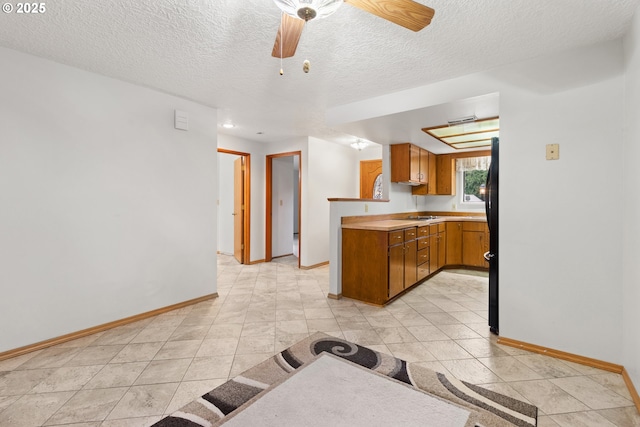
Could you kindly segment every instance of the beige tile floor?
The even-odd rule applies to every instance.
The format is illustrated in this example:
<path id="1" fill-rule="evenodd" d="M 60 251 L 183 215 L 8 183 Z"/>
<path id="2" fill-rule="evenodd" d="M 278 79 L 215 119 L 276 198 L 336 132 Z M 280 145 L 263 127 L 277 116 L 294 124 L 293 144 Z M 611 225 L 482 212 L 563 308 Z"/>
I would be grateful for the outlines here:
<path id="1" fill-rule="evenodd" d="M 498 345 L 488 330 L 486 319 L 487 279 L 483 275 L 442 272 L 385 308 L 376 308 L 345 299 L 338 301 L 327 299 L 329 269 L 297 270 L 293 256 L 270 263 L 242 267 L 232 257 L 219 256 L 218 285 L 219 298 L 43 350 L 0 362 L 0 426 L 67 426 L 98 427 L 146 426 L 241 372 L 316 331 L 322 331 L 460 378 L 537 405 L 540 409 L 539 426 L 640 426 L 640 419 L 620 375 L 610 373 Z"/>

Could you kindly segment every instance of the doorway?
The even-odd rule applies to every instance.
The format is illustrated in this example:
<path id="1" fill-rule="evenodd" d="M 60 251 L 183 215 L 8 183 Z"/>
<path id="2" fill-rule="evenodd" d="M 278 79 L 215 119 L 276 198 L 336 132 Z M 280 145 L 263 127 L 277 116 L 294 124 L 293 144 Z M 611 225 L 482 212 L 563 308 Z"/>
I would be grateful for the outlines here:
<path id="1" fill-rule="evenodd" d="M 265 248 L 265 262 L 271 262 L 274 257 L 294 254 L 297 258 L 297 265 L 300 269 L 302 236 L 300 232 L 301 228 L 301 151 L 266 155 L 266 205 Z"/>
<path id="2" fill-rule="evenodd" d="M 218 213 L 218 252 L 233 254 L 234 258 L 241 264 L 250 264 L 250 154 L 218 148 L 219 184 Z"/>

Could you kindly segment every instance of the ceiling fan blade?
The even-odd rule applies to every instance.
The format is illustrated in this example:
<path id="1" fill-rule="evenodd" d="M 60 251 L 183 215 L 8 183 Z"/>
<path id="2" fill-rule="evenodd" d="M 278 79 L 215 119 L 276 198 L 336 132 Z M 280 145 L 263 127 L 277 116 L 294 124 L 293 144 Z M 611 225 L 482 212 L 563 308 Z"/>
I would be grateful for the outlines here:
<path id="1" fill-rule="evenodd" d="M 426 6 L 411 0 L 346 0 L 344 2 L 389 21 L 416 32 L 429 25 L 435 12 L 432 8 Z"/>
<path id="2" fill-rule="evenodd" d="M 282 20 L 277 34 L 272 53 L 272 56 L 278 58 L 286 58 L 294 56 L 301 34 L 305 24 L 304 20 L 292 17 L 286 13 L 282 13 Z"/>

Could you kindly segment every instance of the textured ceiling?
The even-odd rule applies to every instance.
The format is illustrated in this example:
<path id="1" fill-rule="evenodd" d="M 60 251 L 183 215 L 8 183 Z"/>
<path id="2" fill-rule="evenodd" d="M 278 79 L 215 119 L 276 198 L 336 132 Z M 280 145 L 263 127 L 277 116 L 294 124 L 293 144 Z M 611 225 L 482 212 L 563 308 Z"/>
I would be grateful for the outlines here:
<path id="1" fill-rule="evenodd" d="M 280 60 L 270 56 L 281 14 L 272 0 L 74 0 L 46 2 L 47 11 L 40 15 L 1 14 L 0 19 L 0 45 L 80 68 L 184 97 L 219 109 L 218 123 L 230 120 L 237 124 L 236 129 L 219 131 L 258 141 L 272 142 L 295 136 L 309 135 L 344 142 L 345 135 L 325 126 L 325 109 L 486 69 L 552 52 L 617 38 L 623 35 L 640 0 L 417 0 L 437 10 L 432 24 L 417 34 L 345 4 L 332 16 L 306 24 L 296 55 L 284 61 L 285 76 L 279 76 Z M 311 61 L 310 74 L 301 72 L 304 59 Z"/>

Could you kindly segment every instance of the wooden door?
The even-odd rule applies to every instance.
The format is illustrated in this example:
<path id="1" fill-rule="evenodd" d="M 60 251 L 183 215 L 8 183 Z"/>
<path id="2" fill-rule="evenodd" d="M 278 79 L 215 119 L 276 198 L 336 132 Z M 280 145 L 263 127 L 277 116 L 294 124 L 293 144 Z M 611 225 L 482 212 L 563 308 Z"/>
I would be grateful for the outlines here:
<path id="1" fill-rule="evenodd" d="M 244 157 L 240 157 L 234 161 L 234 218 L 234 256 L 239 263 L 244 263 L 244 253 L 243 248 L 244 234 L 243 230 L 244 218 Z"/>
<path id="2" fill-rule="evenodd" d="M 382 159 L 377 159 L 375 160 L 366 160 L 360 162 L 360 198 L 365 199 L 370 199 L 374 198 L 374 185 L 378 176 L 382 174 Z"/>

